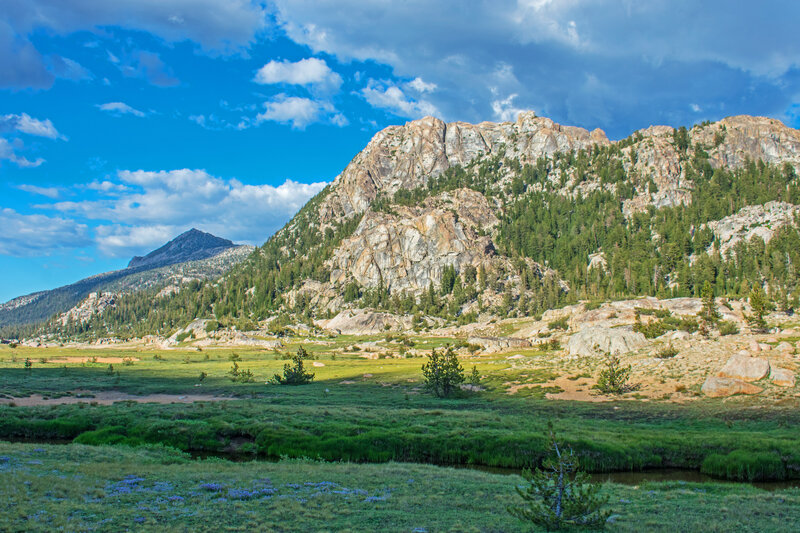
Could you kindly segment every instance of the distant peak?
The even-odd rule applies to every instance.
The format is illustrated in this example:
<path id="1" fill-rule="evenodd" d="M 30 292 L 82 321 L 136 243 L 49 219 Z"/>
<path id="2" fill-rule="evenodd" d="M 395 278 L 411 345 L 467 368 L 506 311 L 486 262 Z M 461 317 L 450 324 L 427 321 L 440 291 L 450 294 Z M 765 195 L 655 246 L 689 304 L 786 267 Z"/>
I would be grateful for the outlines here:
<path id="1" fill-rule="evenodd" d="M 221 238 L 195 228 L 191 229 L 179 235 L 161 247 L 143 257 L 139 256 L 132 258 L 127 268 L 146 266 L 152 268 L 182 262 L 203 259 L 210 257 L 236 245 L 228 239 Z"/>

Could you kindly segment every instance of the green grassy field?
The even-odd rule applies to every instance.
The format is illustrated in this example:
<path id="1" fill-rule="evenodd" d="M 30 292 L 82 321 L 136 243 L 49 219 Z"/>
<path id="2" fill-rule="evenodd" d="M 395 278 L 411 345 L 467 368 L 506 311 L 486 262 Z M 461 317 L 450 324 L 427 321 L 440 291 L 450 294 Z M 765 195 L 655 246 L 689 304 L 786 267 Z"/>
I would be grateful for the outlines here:
<path id="1" fill-rule="evenodd" d="M 744 397 L 732 401 L 700 400 L 684 405 L 629 400 L 599 404 L 544 400 L 545 389 L 533 387 L 524 394 L 508 395 L 503 384 L 517 376 L 529 383 L 544 383 L 551 375 L 545 370 L 510 370 L 505 356 L 482 356 L 463 360 L 465 368 L 475 364 L 482 375 L 483 392 L 466 392 L 452 399 L 438 399 L 422 390 L 420 368 L 423 358 L 370 359 L 335 351 L 366 339 L 340 338 L 328 345 L 304 344 L 322 367 L 307 366 L 317 373 L 314 384 L 296 387 L 265 385 L 265 381 L 283 367 L 285 354 L 293 352 L 299 344 L 292 344 L 280 353 L 253 350 L 149 351 L 0 348 L 0 391 L 12 398 L 37 394 L 52 398 L 67 394 L 80 397 L 84 403 L 68 405 L 0 406 L 0 438 L 10 440 L 75 441 L 88 444 L 162 444 L 192 453 L 258 455 L 265 458 L 304 457 L 361 462 L 401 461 L 440 464 L 471 464 L 520 468 L 537 464 L 548 451 L 546 424 L 553 421 L 564 439 L 577 451 L 582 467 L 592 471 L 623 471 L 665 467 L 700 469 L 725 479 L 800 479 L 800 413 L 793 402 L 766 407 Z M 92 393 L 111 390 L 140 395 L 164 393 L 218 395 L 236 399 L 179 404 L 119 402 L 112 405 L 92 405 Z M 137 357 L 132 365 L 95 363 L 40 363 L 40 358 L 59 359 L 78 357 Z M 254 372 L 253 383 L 234 383 L 228 374 L 235 352 L 239 367 Z M 442 344 L 448 339 L 422 339 L 417 343 Z M 527 351 L 532 359 L 550 355 Z M 23 360 L 30 358 L 33 366 L 26 371 Z"/>
<path id="2" fill-rule="evenodd" d="M 374 531 L 437 532 L 442 531 L 509 532 L 526 530 L 526 526 L 505 512 L 506 505 L 517 503 L 514 486 L 523 480 L 519 477 L 415 464 L 376 464 L 328 463 L 303 460 L 285 460 L 275 463 L 235 463 L 217 459 L 197 461 L 175 450 L 154 447 L 12 444 L 0 442 L 0 530 L 8 531 Z M 769 532 L 794 531 L 800 520 L 800 488 L 767 492 L 747 485 L 673 482 L 628 486 L 605 483 L 602 491 L 609 496 L 608 508 L 614 511 L 608 531 L 646 531 Z"/>

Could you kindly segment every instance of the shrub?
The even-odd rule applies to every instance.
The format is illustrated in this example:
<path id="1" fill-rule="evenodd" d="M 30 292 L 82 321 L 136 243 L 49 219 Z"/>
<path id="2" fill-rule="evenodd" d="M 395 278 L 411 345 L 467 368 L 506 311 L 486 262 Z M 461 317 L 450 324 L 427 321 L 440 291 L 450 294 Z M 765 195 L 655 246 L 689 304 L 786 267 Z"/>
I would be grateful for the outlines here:
<path id="1" fill-rule="evenodd" d="M 211 333 L 218 330 L 220 325 L 218 321 L 214 320 L 210 320 L 206 323 L 205 328 L 206 333 Z"/>
<path id="2" fill-rule="evenodd" d="M 676 356 L 680 352 L 675 348 L 673 347 L 671 343 L 666 346 L 662 347 L 655 355 L 656 358 L 663 359 L 668 359 Z"/>
<path id="3" fill-rule="evenodd" d="M 636 390 L 639 386 L 628 383 L 630 375 L 632 369 L 630 365 L 623 367 L 618 356 L 608 353 L 605 356 L 604 368 L 601 371 L 598 377 L 596 388 L 605 394 L 622 394 Z"/>
<path id="4" fill-rule="evenodd" d="M 296 355 L 292 358 L 293 364 L 288 363 L 284 365 L 283 376 L 275 374 L 272 381 L 275 383 L 283 385 L 298 385 L 310 383 L 313 379 L 315 374 L 306 372 L 304 368 L 303 358 L 309 356 L 301 346 Z"/>
<path id="5" fill-rule="evenodd" d="M 548 328 L 551 330 L 568 330 L 568 317 L 564 317 L 559 319 L 552 321 L 548 323 Z"/>
<path id="6" fill-rule="evenodd" d="M 31 367 L 32 369 L 33 364 L 30 358 L 26 358 L 24 364 L 24 368 L 26 371 L 30 371 Z"/>
<path id="7" fill-rule="evenodd" d="M 726 455 L 718 454 L 712 454 L 706 457 L 701 466 L 701 472 L 716 477 L 743 481 L 776 480 L 786 479 L 787 475 L 785 466 L 778 453 L 741 450 L 734 450 Z"/>
<path id="8" fill-rule="evenodd" d="M 555 456 L 545 460 L 542 469 L 536 469 L 534 473 L 527 469 L 523 472 L 523 476 L 528 483 L 527 487 L 515 487 L 524 504 L 506 507 L 508 512 L 521 520 L 541 526 L 548 530 L 557 530 L 578 527 L 600 529 L 604 527 L 612 511 L 600 509 L 608 502 L 608 497 L 599 496 L 601 484 L 587 483 L 588 477 L 586 473 L 577 470 L 577 464 L 571 448 L 568 452 L 562 448 L 551 433 L 552 446 Z"/>
<path id="9" fill-rule="evenodd" d="M 448 345 L 443 352 L 438 352 L 434 348 L 428 358 L 428 362 L 422 366 L 425 386 L 434 393 L 437 397 L 446 397 L 450 395 L 458 385 L 464 382 L 464 372 L 452 347 Z"/>
<path id="10" fill-rule="evenodd" d="M 180 343 L 184 341 L 188 338 L 189 338 L 191 334 L 192 333 L 187 331 L 179 334 L 176 336 L 176 340 L 179 344 Z"/>
<path id="11" fill-rule="evenodd" d="M 718 325 L 720 334 L 724 336 L 729 335 L 734 335 L 739 333 L 739 329 L 736 324 L 730 321 L 726 321 L 722 320 L 724 321 L 720 321 Z"/>

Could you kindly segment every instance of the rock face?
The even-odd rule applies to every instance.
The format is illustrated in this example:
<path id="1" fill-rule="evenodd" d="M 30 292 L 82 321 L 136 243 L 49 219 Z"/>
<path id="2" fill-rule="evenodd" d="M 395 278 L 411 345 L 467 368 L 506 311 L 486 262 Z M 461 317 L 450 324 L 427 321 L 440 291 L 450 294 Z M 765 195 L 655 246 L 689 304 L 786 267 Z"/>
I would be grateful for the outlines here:
<path id="1" fill-rule="evenodd" d="M 710 222 L 708 226 L 720 242 L 720 251 L 723 256 L 740 241 L 748 241 L 752 238 L 758 236 L 766 243 L 770 241 L 780 227 L 794 223 L 795 214 L 800 213 L 800 206 L 782 202 L 769 202 L 763 205 L 749 206 L 743 208 L 735 214 L 724 218 L 718 221 Z"/>
<path id="2" fill-rule="evenodd" d="M 769 372 L 770 368 L 769 362 L 765 359 L 752 357 L 746 352 L 741 352 L 731 356 L 719 373 L 719 377 L 725 377 L 738 379 L 749 382 L 753 381 L 757 381 L 766 377 Z"/>
<path id="3" fill-rule="evenodd" d="M 716 376 L 710 376 L 705 381 L 701 389 L 704 394 L 710 397 L 725 397 L 740 394 L 757 394 L 764 390 L 759 387 L 745 381 L 733 378 Z"/>
<path id="4" fill-rule="evenodd" d="M 340 245 L 330 262 L 332 283 L 344 283 L 350 276 L 363 286 L 373 288 L 381 284 L 391 292 L 407 290 L 418 294 L 432 283 L 438 288 L 445 267 L 452 266 L 459 272 L 468 265 L 478 266 L 490 263 L 494 254 L 494 247 L 489 237 L 479 235 L 479 229 L 489 230 L 499 222 L 492 212 L 485 197 L 467 188 L 441 194 L 418 207 L 399 207 L 391 214 L 370 211 L 365 215 L 354 234 Z"/>
<path id="5" fill-rule="evenodd" d="M 606 352 L 614 354 L 622 354 L 637 350 L 647 345 L 649 341 L 640 333 L 634 332 L 631 327 L 608 328 L 597 326 L 585 328 L 571 336 L 567 344 L 566 350 L 570 355 L 581 356 L 596 356 Z"/>
<path id="6" fill-rule="evenodd" d="M 519 158 L 521 162 L 534 162 L 541 156 L 563 151 L 586 148 L 596 144 L 606 145 L 610 143 L 604 132 L 560 125 L 547 118 L 536 117 L 532 112 L 520 113 L 516 122 L 470 124 L 459 122 L 447 124 L 433 117 L 427 117 L 399 126 L 393 126 L 380 131 L 334 181 L 331 193 L 320 209 L 323 220 L 365 212 L 380 191 L 390 195 L 402 188 L 409 189 L 426 184 L 429 179 L 440 174 L 453 165 L 463 165 L 477 158 L 495 155 L 502 147 L 508 157 Z"/>
<path id="7" fill-rule="evenodd" d="M 772 367 L 770 374 L 770 380 L 776 385 L 784 387 L 795 387 L 795 374 L 791 371 L 787 369 L 776 367 Z"/>

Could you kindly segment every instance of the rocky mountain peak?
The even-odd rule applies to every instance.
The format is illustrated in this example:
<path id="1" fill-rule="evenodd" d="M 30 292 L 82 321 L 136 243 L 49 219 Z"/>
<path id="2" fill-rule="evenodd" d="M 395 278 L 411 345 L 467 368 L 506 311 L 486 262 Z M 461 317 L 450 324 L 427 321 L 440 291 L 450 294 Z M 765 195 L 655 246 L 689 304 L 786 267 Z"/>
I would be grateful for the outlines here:
<path id="1" fill-rule="evenodd" d="M 193 228 L 178 236 L 161 247 L 143 257 L 139 256 L 132 258 L 127 268 L 155 267 L 208 258 L 218 254 L 224 250 L 236 246 L 233 242 Z"/>
<path id="2" fill-rule="evenodd" d="M 516 122 L 470 124 L 462 122 L 446 123 L 434 117 L 426 117 L 398 126 L 389 127 L 377 133 L 366 147 L 351 162 L 335 180 L 330 194 L 319 209 L 323 221 L 345 217 L 365 212 L 372 201 L 381 193 L 389 195 L 403 188 L 409 189 L 424 185 L 433 177 L 456 165 L 465 165 L 476 159 L 494 156 L 500 153 L 524 163 L 534 163 L 539 157 L 559 152 L 587 148 L 596 144 L 606 145 L 610 143 L 604 132 L 598 129 L 591 132 L 583 128 L 559 125 L 547 118 L 537 116 L 530 111 L 519 115 Z"/>

